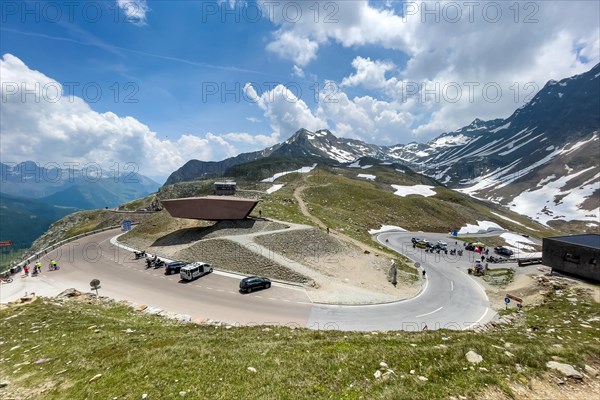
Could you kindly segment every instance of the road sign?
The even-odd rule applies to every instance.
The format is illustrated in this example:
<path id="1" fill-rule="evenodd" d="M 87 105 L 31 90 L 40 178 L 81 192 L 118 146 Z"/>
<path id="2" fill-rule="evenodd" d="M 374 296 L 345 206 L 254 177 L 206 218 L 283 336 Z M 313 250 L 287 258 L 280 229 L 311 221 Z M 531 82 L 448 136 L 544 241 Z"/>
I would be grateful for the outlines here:
<path id="1" fill-rule="evenodd" d="M 131 220 L 124 220 L 122 223 L 122 230 L 126 232 L 130 231 L 131 229 L 132 224 Z"/>
<path id="2" fill-rule="evenodd" d="M 508 297 L 505 298 L 505 303 L 508 305 L 510 302 L 510 298 Z"/>
<path id="3" fill-rule="evenodd" d="M 0 247 L 9 247 L 13 245 L 13 242 L 9 240 L 7 241 L 0 241 Z"/>
<path id="4" fill-rule="evenodd" d="M 506 294 L 506 298 L 509 299 L 511 299 L 516 301 L 520 303 L 524 302 L 523 301 L 521 298 L 514 296 L 510 294 Z"/>

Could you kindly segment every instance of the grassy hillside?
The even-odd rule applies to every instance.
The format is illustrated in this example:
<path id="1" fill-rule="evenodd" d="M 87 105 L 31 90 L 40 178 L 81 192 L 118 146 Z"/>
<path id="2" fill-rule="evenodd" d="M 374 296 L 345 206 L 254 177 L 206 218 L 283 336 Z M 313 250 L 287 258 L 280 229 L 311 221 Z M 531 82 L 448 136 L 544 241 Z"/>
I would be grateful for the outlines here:
<path id="1" fill-rule="evenodd" d="M 65 239 L 95 230 L 120 225 L 124 219 L 128 219 L 135 223 L 139 223 L 152 214 L 118 213 L 108 210 L 91 210 L 87 211 L 81 211 L 67 216 L 54 223 L 43 235 L 36 239 L 31 248 L 32 253 Z"/>
<path id="2" fill-rule="evenodd" d="M 514 323 L 483 333 L 452 331 L 355 333 L 332 330 L 321 331 L 284 327 L 236 327 L 184 324 L 136 313 L 119 304 L 40 299 L 29 305 L 11 307 L 0 310 L 0 374 L 6 383 L 0 390 L 1 398 L 61 399 L 139 399 L 146 394 L 148 399 L 256 399 L 445 399 L 455 397 L 499 399 L 520 398 L 516 391 L 525 391 L 536 382 L 545 384 L 545 398 L 560 398 L 578 389 L 591 399 L 599 393 L 590 374 L 576 384 L 562 377 L 563 386 L 555 385 L 557 373 L 547 370 L 546 362 L 555 360 L 573 365 L 581 371 L 587 363 L 598 368 L 600 348 L 597 338 L 600 321 L 597 305 L 581 290 L 565 290 L 560 297 L 551 288 L 540 308 L 527 308 L 521 313 L 511 313 Z M 484 358 L 480 364 L 468 362 L 465 355 L 472 350 Z M 377 379 L 376 370 L 384 375 Z M 540 396 L 530 392 L 532 399 Z"/>

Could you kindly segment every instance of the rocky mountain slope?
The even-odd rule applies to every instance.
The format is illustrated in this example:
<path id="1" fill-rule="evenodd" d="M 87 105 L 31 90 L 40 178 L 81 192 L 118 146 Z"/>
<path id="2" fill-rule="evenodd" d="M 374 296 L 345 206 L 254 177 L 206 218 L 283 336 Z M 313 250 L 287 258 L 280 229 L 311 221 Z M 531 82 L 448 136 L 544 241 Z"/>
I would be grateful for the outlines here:
<path id="1" fill-rule="evenodd" d="M 258 152 L 243 154 L 218 162 L 191 161 L 170 176 L 166 184 L 202 179 L 212 176 L 223 176 L 234 167 L 265 158 L 303 158 L 331 164 L 347 164 L 366 158 L 403 164 L 452 188 L 474 196 L 508 206 L 515 211 L 529 216 L 544 224 L 575 220 L 584 222 L 592 230 L 600 226 L 600 164 L 598 160 L 600 152 L 600 64 L 586 73 L 558 81 L 550 81 L 526 104 L 518 109 L 509 118 L 484 121 L 478 119 L 457 131 L 445 133 L 427 143 L 411 143 L 404 145 L 380 146 L 335 136 L 327 130 L 312 132 L 302 128 L 284 142 Z"/>

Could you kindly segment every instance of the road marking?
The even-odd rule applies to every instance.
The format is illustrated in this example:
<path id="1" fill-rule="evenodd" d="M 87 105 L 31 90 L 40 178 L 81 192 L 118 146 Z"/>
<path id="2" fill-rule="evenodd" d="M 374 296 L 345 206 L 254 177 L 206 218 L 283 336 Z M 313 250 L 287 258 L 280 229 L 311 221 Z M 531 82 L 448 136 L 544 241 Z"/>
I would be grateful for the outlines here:
<path id="1" fill-rule="evenodd" d="M 453 281 L 450 281 L 451 287 L 451 291 L 455 290 L 454 289 Z"/>
<path id="2" fill-rule="evenodd" d="M 223 289 L 217 289 L 218 292 L 225 292 L 225 290 Z"/>
<path id="3" fill-rule="evenodd" d="M 442 309 L 444 307 L 442 306 L 435 310 L 428 313 L 427 313 L 420 315 L 415 316 L 416 318 L 426 316 L 434 313 Z"/>

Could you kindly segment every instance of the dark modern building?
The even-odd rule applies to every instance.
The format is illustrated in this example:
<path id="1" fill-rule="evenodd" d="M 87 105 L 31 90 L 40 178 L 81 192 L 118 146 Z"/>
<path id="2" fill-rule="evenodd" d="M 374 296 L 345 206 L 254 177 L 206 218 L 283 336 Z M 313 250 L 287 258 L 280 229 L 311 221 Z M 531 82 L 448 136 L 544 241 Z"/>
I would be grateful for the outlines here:
<path id="1" fill-rule="evenodd" d="M 214 184 L 215 194 L 218 195 L 235 195 L 236 191 L 236 182 L 233 182 L 229 181 L 227 182 L 215 182 Z"/>
<path id="2" fill-rule="evenodd" d="M 600 260 L 600 234 L 582 234 L 578 235 L 544 238 L 542 248 L 542 260 L 544 265 L 551 267 L 553 271 L 600 282 L 600 267 L 598 264 Z"/>

